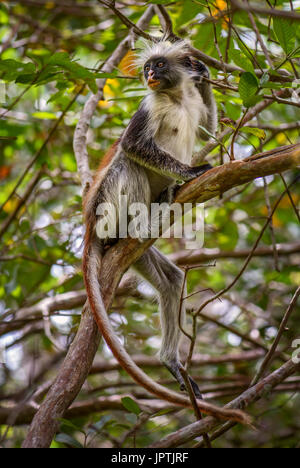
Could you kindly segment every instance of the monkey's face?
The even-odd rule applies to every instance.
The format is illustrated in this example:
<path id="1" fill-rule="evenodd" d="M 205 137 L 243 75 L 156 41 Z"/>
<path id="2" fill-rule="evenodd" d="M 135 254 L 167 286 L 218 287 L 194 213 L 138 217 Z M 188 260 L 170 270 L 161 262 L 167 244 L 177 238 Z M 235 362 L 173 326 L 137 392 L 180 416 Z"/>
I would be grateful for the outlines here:
<path id="1" fill-rule="evenodd" d="M 164 57 L 152 57 L 144 64 L 144 76 L 146 81 L 149 88 L 156 91 L 161 91 L 173 88 L 179 85 L 181 80 L 181 76 L 175 66 L 173 68 L 171 63 Z"/>

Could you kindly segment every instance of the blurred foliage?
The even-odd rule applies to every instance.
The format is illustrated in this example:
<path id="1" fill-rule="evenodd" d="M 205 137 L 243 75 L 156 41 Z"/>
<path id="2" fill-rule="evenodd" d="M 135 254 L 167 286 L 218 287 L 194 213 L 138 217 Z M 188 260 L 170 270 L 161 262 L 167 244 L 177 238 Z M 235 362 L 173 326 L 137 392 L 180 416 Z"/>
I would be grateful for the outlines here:
<path id="1" fill-rule="evenodd" d="M 145 93 L 140 75 L 134 66 L 134 52 L 129 52 L 112 74 L 101 74 L 101 67 L 127 33 L 127 29 L 112 12 L 95 1 L 24 0 L 0 3 L 0 224 L 10 217 L 37 170 L 44 166 L 44 175 L 1 239 L 0 265 L 0 346 L 3 350 L 0 371 L 0 398 L 4 407 L 19 402 L 17 393 L 24 389 L 26 394 L 55 376 L 62 357 L 50 336 L 63 347 L 67 347 L 77 330 L 81 308 L 55 312 L 50 320 L 52 336 L 45 332 L 45 324 L 39 315 L 17 320 L 17 312 L 49 296 L 82 289 L 81 261 L 82 245 L 81 192 L 72 143 L 75 126 L 87 97 L 97 89 L 96 78 L 108 78 L 88 135 L 88 147 L 91 167 L 95 168 L 109 147 L 122 132 Z M 220 119 L 226 119 L 220 128 L 233 127 L 246 110 L 280 89 L 289 89 L 292 103 L 299 85 L 300 25 L 281 18 L 253 17 L 272 61 L 270 66 L 261 48 L 247 12 L 238 10 L 232 17 L 224 0 L 151 1 L 117 1 L 121 10 L 131 21 L 137 22 L 148 3 L 167 5 L 176 33 L 191 40 L 195 46 L 211 57 L 242 68 L 243 72 L 227 73 L 211 68 L 212 79 L 228 88 L 216 86 L 215 93 Z M 124 408 L 93 414 L 70 421 L 62 419 L 60 431 L 52 447 L 108 447 L 116 445 L 144 447 L 194 420 L 192 411 L 158 412 L 138 423 L 144 415 L 135 400 L 127 396 L 145 397 L 143 390 L 134 385 L 120 385 L 129 382 L 124 371 L 113 371 L 90 376 L 77 401 L 84 401 L 99 396 L 121 395 Z M 222 322 L 270 346 L 293 293 L 300 283 L 300 248 L 296 254 L 280 256 L 277 271 L 273 257 L 255 257 L 229 296 L 206 309 Z M 272 206 L 285 189 L 281 176 L 271 176 L 264 181 L 260 179 L 209 203 L 206 209 L 205 247 L 231 251 L 252 248 L 269 214 L 266 192 Z M 299 396 L 295 390 L 277 392 L 251 409 L 260 431 L 237 427 L 214 442 L 217 447 L 295 447 L 299 442 Z M 155 355 L 159 349 L 160 329 L 157 307 L 145 285 L 140 284 L 141 297 L 122 296 L 116 299 L 111 314 L 112 321 L 132 355 Z M 275 101 L 239 132 L 235 145 L 235 158 L 243 158 L 255 153 L 299 142 L 299 130 L 292 125 L 300 120 L 299 107 Z M 210 387 L 205 395 L 220 405 L 225 403 L 244 390 L 237 387 L 225 392 L 225 386 L 253 376 L 258 363 L 245 361 L 194 368 L 193 373 L 203 387 Z M 222 327 L 199 320 L 196 354 L 224 355 L 252 349 L 252 345 Z M 231 257 L 218 261 L 216 266 L 192 270 L 187 277 L 190 293 L 206 288 L 217 291 L 231 282 L 240 271 L 244 260 Z M 279 245 L 299 243 L 300 226 L 290 199 L 299 208 L 300 192 L 299 181 L 282 200 L 273 218 L 274 238 Z M 28 427 L 12 424 L 0 427 L 0 438 L 3 446 L 19 448 Z M 294 311 L 280 347 L 291 355 L 291 343 L 300 335 L 299 309 Z M 185 248 L 178 239 L 162 240 L 157 245 L 169 255 Z M 215 166 L 228 159 L 220 145 L 208 158 Z M 146 371 L 156 380 L 170 379 L 166 370 L 154 368 Z M 276 8 L 300 8 L 299 1 L 276 0 Z M 112 358 L 110 352 L 102 342 L 95 360 Z M 272 246 L 272 231 L 267 229 L 260 246 Z M 190 308 L 196 307 L 205 296 L 194 295 L 189 301 Z M 10 196 L 21 176 L 34 159 L 33 165 L 19 185 L 14 195 Z M 279 71 L 291 77 L 290 81 L 272 81 Z M 157 15 L 152 21 L 150 31 L 154 34 L 160 27 Z M 295 179 L 296 170 L 284 175 L 287 184 Z M 8 333 L 1 331 L 9 322 L 11 327 Z M 230 148 L 230 138 L 223 141 L 225 148 Z M 60 118 L 57 130 L 46 140 Z M 216 20 L 211 22 L 207 4 Z M 40 379 L 33 379 L 45 366 Z M 187 353 L 189 343 L 183 342 L 183 349 Z M 280 361 L 274 361 L 272 368 L 278 367 Z M 281 130 L 281 123 L 291 128 Z M 138 428 L 134 433 L 130 432 L 136 424 Z"/>

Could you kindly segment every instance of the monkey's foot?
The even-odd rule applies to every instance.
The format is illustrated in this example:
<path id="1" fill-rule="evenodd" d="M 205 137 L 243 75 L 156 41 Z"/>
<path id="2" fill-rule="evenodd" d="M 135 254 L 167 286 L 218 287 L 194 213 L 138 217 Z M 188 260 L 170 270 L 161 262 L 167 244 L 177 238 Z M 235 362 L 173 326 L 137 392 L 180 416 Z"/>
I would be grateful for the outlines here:
<path id="1" fill-rule="evenodd" d="M 174 362 L 167 362 L 169 363 L 163 362 L 167 369 L 168 369 L 178 382 L 180 386 L 180 390 L 183 391 L 187 391 L 185 383 L 182 375 L 181 374 L 180 369 L 184 369 L 181 363 L 177 361 L 172 361 Z M 195 381 L 189 376 L 188 377 L 194 393 L 195 397 L 199 399 L 203 399 L 202 395 L 200 391 L 199 387 Z"/>
<path id="2" fill-rule="evenodd" d="M 157 200 L 157 202 L 161 204 L 163 203 L 167 203 L 170 205 L 174 202 L 176 195 L 176 193 L 181 186 L 182 185 L 176 184 L 173 185 L 165 189 L 160 195 Z"/>

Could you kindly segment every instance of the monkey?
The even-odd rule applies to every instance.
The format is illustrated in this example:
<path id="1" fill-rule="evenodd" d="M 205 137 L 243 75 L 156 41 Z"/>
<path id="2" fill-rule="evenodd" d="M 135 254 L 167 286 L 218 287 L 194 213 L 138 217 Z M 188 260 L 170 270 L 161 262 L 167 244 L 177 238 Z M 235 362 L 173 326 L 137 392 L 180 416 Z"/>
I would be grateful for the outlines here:
<path id="1" fill-rule="evenodd" d="M 96 227 L 98 221 L 97 208 L 101 203 L 109 203 L 115 207 L 117 214 L 120 209 L 120 195 L 125 194 L 128 198 L 128 203 L 144 203 L 147 207 L 165 195 L 171 203 L 177 181 L 186 182 L 198 177 L 212 168 L 210 164 L 191 167 L 192 154 L 196 138 L 207 140 L 211 134 L 215 134 L 217 123 L 217 110 L 210 83 L 202 79 L 209 76 L 209 72 L 205 65 L 191 57 L 188 44 L 183 40 L 172 44 L 166 41 L 161 41 L 148 47 L 142 53 L 137 63 L 143 67 L 143 75 L 148 92 L 122 134 L 105 156 L 95 176 L 94 181 L 84 199 L 84 215 L 86 227 L 83 258 L 83 271 L 89 304 L 99 326 L 106 337 L 114 332 L 101 322 L 105 312 L 98 279 L 101 272 L 101 260 L 107 247 L 113 244 L 111 239 L 98 239 Z M 181 319 L 181 327 L 185 322 L 185 307 L 180 311 L 181 295 L 184 285 L 184 272 L 166 258 L 159 250 L 151 246 L 133 266 L 134 270 L 143 278 L 150 283 L 158 294 L 162 330 L 161 361 L 179 383 L 181 391 L 186 389 L 180 370 L 182 366 L 179 357 L 179 346 L 181 335 L 179 323 L 179 312 Z M 201 398 L 200 388 L 189 376 L 196 397 Z M 115 348 L 115 357 L 124 364 L 124 353 Z M 131 369 L 131 375 L 138 381 L 132 370 L 132 365 L 125 362 L 126 369 Z"/>

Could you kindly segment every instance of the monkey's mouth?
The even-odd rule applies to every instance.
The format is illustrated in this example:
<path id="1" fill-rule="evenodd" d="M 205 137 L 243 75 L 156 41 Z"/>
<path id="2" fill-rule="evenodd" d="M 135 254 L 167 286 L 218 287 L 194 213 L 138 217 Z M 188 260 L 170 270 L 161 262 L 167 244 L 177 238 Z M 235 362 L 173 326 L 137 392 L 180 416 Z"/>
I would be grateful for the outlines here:
<path id="1" fill-rule="evenodd" d="M 154 80 L 156 79 L 149 78 L 147 83 L 150 88 L 155 88 L 160 85 L 160 81 L 158 80 Z"/>

